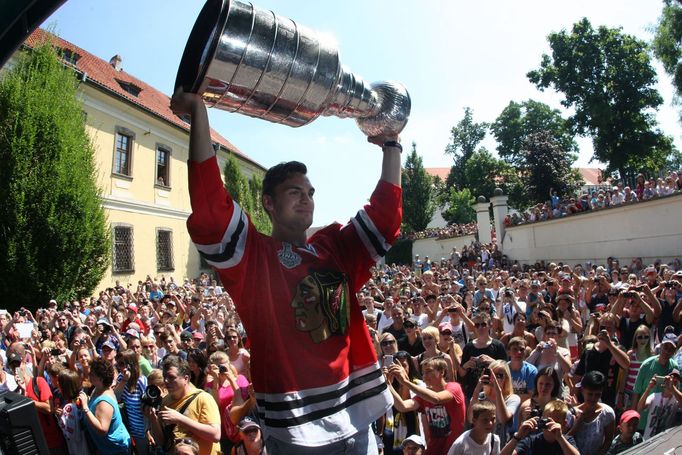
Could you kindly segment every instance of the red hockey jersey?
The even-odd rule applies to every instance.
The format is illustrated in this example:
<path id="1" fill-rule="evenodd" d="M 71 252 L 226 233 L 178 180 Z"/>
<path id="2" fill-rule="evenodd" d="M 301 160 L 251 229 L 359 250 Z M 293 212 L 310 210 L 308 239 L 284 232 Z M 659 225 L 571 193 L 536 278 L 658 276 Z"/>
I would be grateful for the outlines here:
<path id="1" fill-rule="evenodd" d="M 201 163 L 189 162 L 189 176 L 192 213 L 188 221 L 189 232 L 201 256 L 218 271 L 223 284 L 233 299 L 252 346 L 251 373 L 257 399 L 258 409 L 266 435 L 294 444 L 319 446 L 338 441 L 366 428 L 390 407 L 392 400 L 383 379 L 355 294 L 370 277 L 369 269 L 384 255 L 399 233 L 402 213 L 400 187 L 380 181 L 368 204 L 346 225 L 333 224 L 315 233 L 304 247 L 297 247 L 261 234 L 254 228 L 248 216 L 224 189 L 217 163 L 214 158 Z"/>

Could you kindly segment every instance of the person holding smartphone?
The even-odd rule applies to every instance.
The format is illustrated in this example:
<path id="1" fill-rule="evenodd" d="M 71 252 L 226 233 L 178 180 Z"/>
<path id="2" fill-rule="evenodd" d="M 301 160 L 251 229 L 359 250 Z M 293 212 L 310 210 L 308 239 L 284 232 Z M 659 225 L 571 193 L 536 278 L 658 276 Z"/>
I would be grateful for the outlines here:
<path id="1" fill-rule="evenodd" d="M 393 364 L 386 371 L 390 391 L 394 399 L 394 407 L 400 412 L 420 411 L 425 417 L 426 424 L 424 429 L 427 449 L 425 455 L 436 454 L 445 454 L 455 441 L 463 432 L 466 415 L 465 408 L 465 398 L 461 386 L 456 382 L 446 382 L 445 377 L 447 366 L 446 362 L 441 358 L 431 358 L 422 363 L 423 379 L 426 387 L 412 383 L 406 371 L 400 364 Z M 404 399 L 391 384 L 394 378 L 403 386 L 407 387 L 415 397 Z"/>

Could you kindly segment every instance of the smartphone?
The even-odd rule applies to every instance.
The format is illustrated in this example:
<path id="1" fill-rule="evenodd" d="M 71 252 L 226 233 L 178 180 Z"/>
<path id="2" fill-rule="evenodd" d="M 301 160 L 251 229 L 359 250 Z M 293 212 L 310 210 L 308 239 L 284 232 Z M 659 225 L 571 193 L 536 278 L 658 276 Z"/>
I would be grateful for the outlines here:
<path id="1" fill-rule="evenodd" d="M 394 358 L 393 355 L 385 355 L 383 358 L 383 367 L 387 368 L 391 366 L 394 362 Z"/>
<path id="2" fill-rule="evenodd" d="M 663 385 L 665 382 L 666 377 L 664 376 L 659 376 L 657 375 L 655 376 L 656 380 L 656 385 L 659 386 L 663 386 Z"/>

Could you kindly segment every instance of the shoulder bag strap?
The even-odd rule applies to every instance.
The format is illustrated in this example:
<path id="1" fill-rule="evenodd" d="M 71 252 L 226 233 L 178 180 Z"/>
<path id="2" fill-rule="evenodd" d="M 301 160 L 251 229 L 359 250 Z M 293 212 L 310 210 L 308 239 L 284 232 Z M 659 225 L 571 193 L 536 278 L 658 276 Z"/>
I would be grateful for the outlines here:
<path id="1" fill-rule="evenodd" d="M 164 443 L 164 447 L 169 449 L 173 446 L 174 440 L 173 442 L 172 437 L 176 424 L 172 424 L 163 427 Z M 181 407 L 178 411 L 180 414 L 184 414 L 188 407 L 195 398 L 202 392 L 198 391 L 189 397 Z"/>

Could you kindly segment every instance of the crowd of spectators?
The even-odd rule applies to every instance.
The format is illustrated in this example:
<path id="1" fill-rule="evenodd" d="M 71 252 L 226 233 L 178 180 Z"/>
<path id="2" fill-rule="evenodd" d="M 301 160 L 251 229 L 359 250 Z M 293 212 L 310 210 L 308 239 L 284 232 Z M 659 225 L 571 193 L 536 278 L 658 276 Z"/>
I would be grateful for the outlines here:
<path id="1" fill-rule="evenodd" d="M 637 259 L 624 266 L 611 257 L 603 265 L 538 263 L 532 266 L 507 265 L 494 245 L 474 244 L 436 262 L 416 257 L 412 265 L 378 266 L 360 293 L 367 326 L 395 402 L 391 410 L 373 426 L 383 454 L 416 453 L 440 454 L 617 453 L 678 423 L 682 400 L 679 387 L 681 350 L 682 278 L 679 262 L 646 266 Z M 248 339 L 228 294 L 205 273 L 195 280 L 179 283 L 165 277 L 124 284 L 118 282 L 94 297 L 70 302 L 50 302 L 46 308 L 0 313 L 0 391 L 17 391 L 34 400 L 51 453 L 162 454 L 264 453 L 263 440 L 250 381 Z"/>
<path id="2" fill-rule="evenodd" d="M 505 218 L 505 225 L 512 226 L 565 217 L 589 211 L 600 210 L 677 194 L 682 191 L 682 171 L 678 172 L 672 172 L 666 178 L 653 178 L 647 179 L 641 174 L 637 175 L 635 187 L 626 186 L 621 182 L 617 182 L 614 187 L 584 192 L 576 197 L 572 196 L 561 199 L 555 191 L 550 191 L 550 200 L 536 205 L 521 213 L 513 213 Z"/>
<path id="3" fill-rule="evenodd" d="M 428 228 L 422 231 L 403 235 L 402 238 L 406 238 L 412 240 L 416 240 L 430 238 L 444 239 L 460 237 L 470 235 L 476 235 L 478 231 L 477 223 L 473 222 L 471 223 L 451 224 L 441 228 Z"/>
<path id="4" fill-rule="evenodd" d="M 487 264 L 479 258 L 463 261 L 456 255 L 435 262 L 417 258 L 411 266 L 378 267 L 362 292 L 366 322 L 395 400 L 393 408 L 375 425 L 385 453 L 514 454 L 616 454 L 682 422 L 682 393 L 679 389 L 680 382 L 682 297 L 682 272 L 678 263 L 643 265 L 638 257 L 622 267 L 618 259 L 609 258 L 601 264 L 536 264 L 532 266 Z M 480 253 L 494 249 L 487 245 L 472 245 L 470 250 Z"/>

